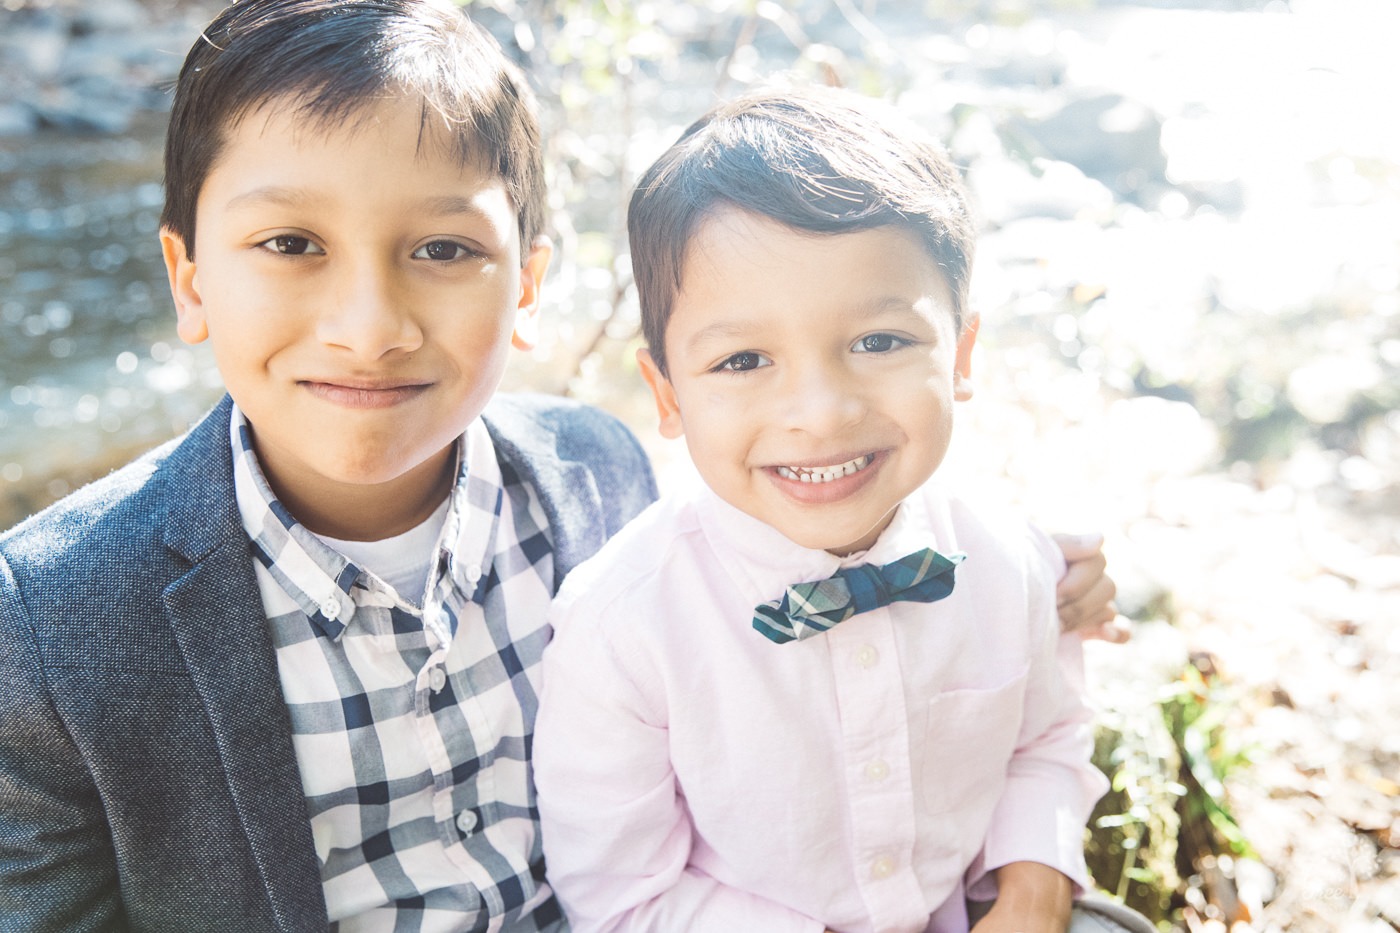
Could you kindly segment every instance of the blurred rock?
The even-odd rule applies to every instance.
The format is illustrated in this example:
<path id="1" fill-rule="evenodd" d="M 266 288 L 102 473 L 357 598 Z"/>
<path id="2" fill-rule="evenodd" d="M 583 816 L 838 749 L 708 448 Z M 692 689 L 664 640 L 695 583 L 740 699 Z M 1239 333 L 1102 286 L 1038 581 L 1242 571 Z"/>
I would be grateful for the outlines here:
<path id="1" fill-rule="evenodd" d="M 128 130 L 137 111 L 164 108 L 167 99 L 160 89 L 176 75 L 184 52 L 208 15 L 195 3 L 177 8 L 146 6 L 136 0 L 105 0 L 101 3 L 61 3 L 40 7 L 22 5 L 18 10 L 0 6 L 0 136 L 22 135 L 43 127 L 71 133 L 117 134 Z"/>
<path id="2" fill-rule="evenodd" d="M 1106 215 L 1113 209 L 1114 197 L 1105 185 L 1084 175 L 1080 169 L 1070 163 L 1048 159 L 1037 159 L 1030 165 L 1007 158 L 984 158 L 969 167 L 966 178 L 984 220 L 997 225 L 1024 218 L 1039 217 L 1068 220 L 1084 214 Z"/>
<path id="3" fill-rule="evenodd" d="M 1090 177 L 1098 179 L 1119 195 L 1142 204 L 1149 192 L 1166 186 L 1166 158 L 1161 145 L 1162 119 L 1145 105 L 1117 93 L 1097 93 L 1071 100 L 1057 111 L 1041 118 L 1017 117 L 1008 122 L 1010 131 L 1028 140 L 1030 148 L 1047 157 L 1072 163 Z"/>
<path id="4" fill-rule="evenodd" d="M 57 75 L 63 62 L 64 53 L 68 43 L 69 27 L 64 17 L 54 10 L 22 10 L 9 13 L 0 8 L 0 57 L 17 66 L 32 80 L 43 80 Z"/>
<path id="5" fill-rule="evenodd" d="M 1107 412 L 1107 429 L 1122 447 L 1154 465 L 1154 469 L 1165 474 L 1186 475 L 1212 464 L 1218 452 L 1217 433 L 1196 408 L 1186 402 L 1169 400 L 1154 395 L 1114 401 Z"/>
<path id="6" fill-rule="evenodd" d="M 101 0 L 101 2 L 84 4 L 74 12 L 71 27 L 74 35 L 93 33 L 138 30 L 149 23 L 151 16 L 145 7 L 136 0 Z"/>
<path id="7" fill-rule="evenodd" d="M 31 108 L 19 103 L 8 103 L 0 103 L 0 137 L 26 134 L 37 128 L 38 120 Z"/>
<path id="8" fill-rule="evenodd" d="M 60 88 L 43 95 L 32 104 L 41 125 L 71 132 L 119 133 L 130 126 L 136 108 L 131 102 L 116 100 L 105 94 L 85 94 L 79 86 Z"/>
<path id="9" fill-rule="evenodd" d="M 1347 414 L 1356 395 L 1377 386 L 1383 378 L 1382 372 L 1372 357 L 1370 347 L 1352 347 L 1349 353 L 1328 355 L 1302 365 L 1289 374 L 1287 381 L 1287 395 L 1289 400 L 1300 413 L 1314 423 L 1329 423 L 1339 421 Z"/>

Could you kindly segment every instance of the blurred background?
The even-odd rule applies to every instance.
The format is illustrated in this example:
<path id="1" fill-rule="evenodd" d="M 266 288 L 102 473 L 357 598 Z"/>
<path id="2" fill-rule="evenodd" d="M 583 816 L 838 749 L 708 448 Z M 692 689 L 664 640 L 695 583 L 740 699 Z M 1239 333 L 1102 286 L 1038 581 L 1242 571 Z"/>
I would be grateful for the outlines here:
<path id="1" fill-rule="evenodd" d="M 1100 763 L 1115 781 L 1092 826 L 1090 849 L 1100 885 L 1160 920 L 1163 930 L 1400 931 L 1400 190 L 1399 3 L 1383 0 L 479 0 L 466 5 L 532 76 L 548 134 L 556 265 L 548 283 L 543 345 L 513 362 L 508 387 L 571 395 L 614 411 L 635 428 L 666 476 L 683 467 L 683 450 L 660 440 L 632 356 L 640 341 L 621 216 L 631 180 L 710 104 L 758 82 L 837 83 L 890 99 L 942 137 L 967 178 L 982 222 L 973 300 L 983 317 L 974 399 L 963 407 L 947 472 L 975 492 L 1016 503 L 1051 531 L 1102 530 L 1134 638 L 1128 646 L 1089 645 L 1092 689 L 1101 711 Z M 179 343 L 156 238 L 167 91 L 188 46 L 220 4 L 198 0 L 0 0 L 0 529 L 183 429 L 219 398 L 221 385 L 205 349 Z"/>

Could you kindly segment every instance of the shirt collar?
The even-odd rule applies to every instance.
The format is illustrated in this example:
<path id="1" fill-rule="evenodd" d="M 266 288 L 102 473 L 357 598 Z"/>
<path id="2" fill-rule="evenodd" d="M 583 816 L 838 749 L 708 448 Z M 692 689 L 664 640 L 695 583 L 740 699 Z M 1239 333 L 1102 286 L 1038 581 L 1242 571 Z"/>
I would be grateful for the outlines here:
<path id="1" fill-rule="evenodd" d="M 870 549 L 842 558 L 824 551 L 800 546 L 770 526 L 731 505 L 695 478 L 693 487 L 682 493 L 693 498 L 701 530 L 744 600 L 755 605 L 780 598 L 789 585 L 828 578 L 841 568 L 865 564 L 884 564 L 924 547 L 939 547 L 933 521 L 920 490 L 900 503 L 891 522 Z"/>
<path id="2" fill-rule="evenodd" d="M 449 584 L 455 584 L 479 604 L 483 601 L 486 583 L 491 571 L 504 498 L 504 485 L 493 443 L 484 422 L 478 417 L 469 425 L 460 442 L 460 465 L 451 495 L 451 505 L 438 545 L 438 554 L 447 572 L 439 579 L 435 573 L 430 579 L 430 593 L 437 595 L 429 602 L 439 602 Z"/>
<path id="3" fill-rule="evenodd" d="M 235 494 L 240 515 L 257 557 L 281 587 L 321 631 L 332 639 L 340 638 L 357 609 L 351 590 L 365 572 L 300 523 L 277 499 L 266 480 L 253 449 L 251 430 L 239 407 L 232 406 L 230 433 L 233 455 Z M 482 420 L 474 420 L 457 443 L 457 468 L 447 517 L 436 546 L 436 565 L 430 573 L 427 606 L 443 602 L 455 585 L 479 603 L 490 568 L 503 498 L 502 479 L 491 440 Z M 401 600 L 403 609 L 419 614 L 410 603 Z"/>

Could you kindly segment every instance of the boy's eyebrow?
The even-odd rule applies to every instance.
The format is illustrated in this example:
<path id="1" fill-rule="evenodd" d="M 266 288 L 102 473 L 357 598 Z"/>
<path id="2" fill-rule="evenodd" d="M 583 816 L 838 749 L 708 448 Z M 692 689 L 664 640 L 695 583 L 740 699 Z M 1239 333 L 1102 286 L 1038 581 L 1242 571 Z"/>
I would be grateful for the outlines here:
<path id="1" fill-rule="evenodd" d="M 304 204 L 308 199 L 305 194 L 297 189 L 280 186 L 263 186 L 236 195 L 227 202 L 225 209 L 232 210 L 263 205 L 294 207 Z"/>
<path id="2" fill-rule="evenodd" d="M 296 188 L 283 186 L 267 185 L 238 194 L 228 201 L 225 208 L 229 210 L 266 205 L 296 208 L 305 206 L 315 200 L 315 196 Z M 466 215 L 474 218 L 493 219 L 490 214 L 470 197 L 457 195 L 444 195 L 426 199 L 419 204 L 420 211 L 430 216 Z"/>
<path id="3" fill-rule="evenodd" d="M 685 346 L 692 351 L 703 346 L 708 341 L 725 340 L 744 337 L 757 329 L 744 319 L 722 319 L 704 326 L 691 335 Z M 864 320 L 886 314 L 907 312 L 917 314 L 914 306 L 917 302 L 911 302 L 908 298 L 895 295 L 886 295 L 852 305 L 847 311 L 853 319 Z M 935 295 L 935 300 L 941 304 L 942 300 Z M 919 296 L 919 301 L 930 296 Z"/>
<path id="4" fill-rule="evenodd" d="M 297 188 L 289 188 L 283 185 L 265 185 L 234 195 L 225 206 L 231 209 L 269 205 L 284 207 L 298 207 L 314 201 L 316 196 Z M 478 217 L 490 216 L 487 212 L 471 198 L 460 195 L 441 195 L 436 198 L 427 198 L 419 202 L 419 209 L 438 217 L 447 214 L 471 214 Z"/>
<path id="5" fill-rule="evenodd" d="M 464 215 L 486 219 L 495 219 L 471 197 L 455 195 L 445 195 L 429 198 L 422 203 L 422 207 L 425 212 L 433 216 Z"/>
<path id="6" fill-rule="evenodd" d="M 730 320 L 721 320 L 707 325 L 692 334 L 686 343 L 687 349 L 693 351 L 710 341 L 727 340 L 742 337 L 754 332 L 755 328 L 744 321 Z"/>

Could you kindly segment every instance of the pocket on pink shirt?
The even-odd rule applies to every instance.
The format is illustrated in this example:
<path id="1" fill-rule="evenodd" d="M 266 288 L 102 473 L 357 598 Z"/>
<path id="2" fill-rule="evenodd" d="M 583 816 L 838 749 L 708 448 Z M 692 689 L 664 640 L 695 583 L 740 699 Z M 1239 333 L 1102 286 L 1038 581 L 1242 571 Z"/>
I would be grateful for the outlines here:
<path id="1" fill-rule="evenodd" d="M 959 812 L 958 823 L 977 822 L 976 813 L 989 817 L 1000 796 L 1024 716 L 1024 701 L 1029 665 L 1012 678 L 996 687 L 945 691 L 931 698 L 926 707 L 926 725 L 922 735 L 922 773 L 919 777 L 924 805 L 931 813 Z"/>

